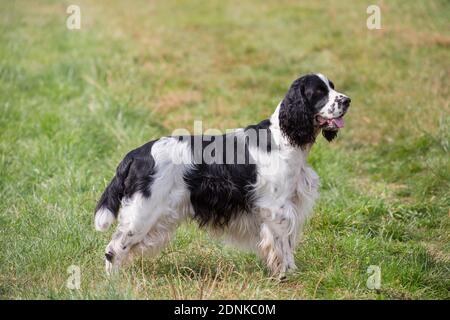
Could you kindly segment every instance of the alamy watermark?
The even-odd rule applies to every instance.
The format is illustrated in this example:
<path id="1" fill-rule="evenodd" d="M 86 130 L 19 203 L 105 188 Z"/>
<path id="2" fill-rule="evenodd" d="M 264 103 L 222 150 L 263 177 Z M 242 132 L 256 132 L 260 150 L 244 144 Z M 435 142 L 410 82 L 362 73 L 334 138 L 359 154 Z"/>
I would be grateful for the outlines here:
<path id="1" fill-rule="evenodd" d="M 66 25 L 67 29 L 72 30 L 77 30 L 81 29 L 81 10 L 79 6 L 72 4 L 67 7 L 66 12 L 69 15 L 66 20 Z M 377 30 L 381 29 L 381 10 L 379 6 L 374 4 L 368 6 L 365 12 L 369 15 L 366 21 L 366 25 L 369 30 Z"/>
<path id="2" fill-rule="evenodd" d="M 77 30 L 81 29 L 81 10 L 79 6 L 77 5 L 69 5 L 66 10 L 66 13 L 69 14 L 66 21 L 66 25 L 67 29 L 72 30 Z"/>
<path id="3" fill-rule="evenodd" d="M 381 11 L 379 6 L 377 5 L 371 5 L 367 7 L 366 12 L 369 16 L 366 21 L 366 25 L 369 30 L 381 29 Z"/>
<path id="4" fill-rule="evenodd" d="M 272 144 L 272 137 L 269 129 L 245 128 L 247 129 L 226 129 L 224 133 L 218 129 L 209 129 L 203 132 L 202 125 L 202 121 L 196 120 L 194 124 L 193 134 L 184 128 L 175 129 L 170 136 L 179 140 L 177 141 L 188 148 L 171 148 L 168 152 L 178 152 L 170 157 L 175 164 L 263 164 L 268 160 L 267 153 L 271 150 Z M 273 165 L 275 160 L 273 156 L 267 164 Z M 190 150 L 189 154 L 183 154 L 183 150 Z"/>
<path id="5" fill-rule="evenodd" d="M 380 266 L 374 265 L 370 265 L 367 270 L 367 274 L 369 274 L 369 276 L 366 283 L 367 288 L 371 290 L 380 290 L 381 286 L 381 270 Z"/>
<path id="6" fill-rule="evenodd" d="M 81 270 L 79 266 L 75 265 L 72 265 L 67 268 L 67 272 L 69 275 L 66 282 L 66 287 L 71 290 L 79 290 L 81 286 Z"/>

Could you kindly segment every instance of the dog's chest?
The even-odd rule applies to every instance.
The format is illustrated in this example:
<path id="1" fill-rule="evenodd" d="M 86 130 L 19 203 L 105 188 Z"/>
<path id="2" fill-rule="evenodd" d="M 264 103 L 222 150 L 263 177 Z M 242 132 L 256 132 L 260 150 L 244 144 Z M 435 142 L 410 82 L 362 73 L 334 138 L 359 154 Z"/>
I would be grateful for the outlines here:
<path id="1" fill-rule="evenodd" d="M 278 151 L 271 154 L 269 158 L 258 166 L 258 187 L 260 195 L 266 198 L 271 198 L 272 201 L 281 202 L 292 199 L 297 196 L 297 190 L 302 181 L 304 181 L 304 176 L 307 169 L 305 153 L 300 151 L 295 150 L 293 151 Z"/>

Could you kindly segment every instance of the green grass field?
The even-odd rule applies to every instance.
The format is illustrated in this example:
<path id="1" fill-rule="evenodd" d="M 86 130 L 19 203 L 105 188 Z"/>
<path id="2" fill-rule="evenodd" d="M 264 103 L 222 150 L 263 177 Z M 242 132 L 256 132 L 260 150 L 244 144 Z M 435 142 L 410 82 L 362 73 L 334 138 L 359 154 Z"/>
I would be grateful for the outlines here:
<path id="1" fill-rule="evenodd" d="M 450 279 L 450 142 L 450 28 L 450 3 L 446 1 L 298 1 L 165 1 L 77 1 L 81 9 L 81 30 L 69 31 L 66 27 L 68 1 L 0 1 L 0 299 L 171 299 L 449 299 Z M 272 280 L 264 266 L 254 255 L 221 245 L 191 223 L 179 229 L 173 242 L 156 260 L 141 259 L 117 276 L 109 279 L 104 272 L 103 253 L 111 234 L 94 232 L 93 213 L 97 199 L 113 175 L 117 164 L 129 150 L 180 127 L 192 130 L 193 120 L 203 120 L 203 128 L 238 128 L 268 118 L 297 75 L 321 71 L 333 80 L 338 90 L 352 97 L 352 105 L 337 141 L 329 145 L 322 138 L 314 147 L 309 161 L 321 177 L 321 197 L 295 256 L 299 270 L 282 283 Z M 368 30 L 366 7 L 375 2 L 381 6 L 382 30 Z M 366 288 L 369 265 L 381 267 L 381 291 Z M 66 288 L 69 265 L 81 267 L 81 290 Z"/>

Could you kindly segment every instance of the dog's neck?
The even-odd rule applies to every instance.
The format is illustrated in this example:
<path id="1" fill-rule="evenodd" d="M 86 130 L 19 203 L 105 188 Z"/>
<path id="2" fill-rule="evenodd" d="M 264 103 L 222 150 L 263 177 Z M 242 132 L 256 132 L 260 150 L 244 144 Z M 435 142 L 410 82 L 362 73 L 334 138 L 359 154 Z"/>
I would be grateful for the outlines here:
<path id="1" fill-rule="evenodd" d="M 273 114 L 271 115 L 270 120 L 271 124 L 270 129 L 271 129 L 273 138 L 275 143 L 282 149 L 293 150 L 291 151 L 300 150 L 306 152 L 306 156 L 308 155 L 314 143 L 307 144 L 301 148 L 297 146 L 293 146 L 289 141 L 285 135 L 280 127 L 279 122 L 279 112 L 281 105 L 281 101 L 277 107 Z M 314 131 L 315 139 L 320 134 L 321 130 L 318 126 Z"/>

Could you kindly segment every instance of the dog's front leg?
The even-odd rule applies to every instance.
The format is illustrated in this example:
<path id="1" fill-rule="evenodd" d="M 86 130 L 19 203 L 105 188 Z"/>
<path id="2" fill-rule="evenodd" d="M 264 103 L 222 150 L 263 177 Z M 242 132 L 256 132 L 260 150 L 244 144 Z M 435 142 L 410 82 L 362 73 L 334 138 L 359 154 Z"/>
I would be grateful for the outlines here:
<path id="1" fill-rule="evenodd" d="M 281 278 L 283 278 L 287 272 L 292 271 L 296 269 L 294 258 L 294 249 L 296 229 L 296 216 L 292 206 L 288 204 L 274 210 L 272 209 L 264 209 L 260 212 L 264 222 L 261 224 L 260 235 L 259 252 L 261 256 L 265 261 L 272 274 Z"/>

